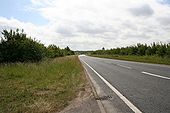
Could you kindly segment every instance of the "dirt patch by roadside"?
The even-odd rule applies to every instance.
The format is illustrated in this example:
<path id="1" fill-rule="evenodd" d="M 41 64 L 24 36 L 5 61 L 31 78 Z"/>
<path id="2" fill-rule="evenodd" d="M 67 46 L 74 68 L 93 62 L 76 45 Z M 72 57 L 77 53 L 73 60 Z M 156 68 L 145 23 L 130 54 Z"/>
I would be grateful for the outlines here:
<path id="1" fill-rule="evenodd" d="M 84 69 L 85 73 L 85 79 L 87 80 L 86 83 L 82 89 L 79 93 L 77 97 L 78 98 L 73 99 L 75 100 L 70 101 L 69 106 L 68 106 L 63 110 L 59 112 L 56 113 L 101 113 L 100 110 L 100 109 L 95 98 L 94 93 L 92 89 L 92 87 L 90 83 L 90 80 L 85 70 Z"/>

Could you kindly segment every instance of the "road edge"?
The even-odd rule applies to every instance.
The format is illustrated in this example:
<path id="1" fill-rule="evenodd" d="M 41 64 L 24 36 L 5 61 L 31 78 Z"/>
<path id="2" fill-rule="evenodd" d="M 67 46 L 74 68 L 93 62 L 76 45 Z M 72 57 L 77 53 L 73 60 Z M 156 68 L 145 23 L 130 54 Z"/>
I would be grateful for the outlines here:
<path id="1" fill-rule="evenodd" d="M 89 76 L 90 76 L 90 75 L 87 70 L 83 62 L 80 60 L 83 66 L 86 77 L 90 84 L 94 97 L 97 98 L 99 97 L 92 82 L 92 81 Z M 96 100 L 101 112 L 102 113 L 106 113 L 106 111 L 101 101 L 102 100 Z"/>

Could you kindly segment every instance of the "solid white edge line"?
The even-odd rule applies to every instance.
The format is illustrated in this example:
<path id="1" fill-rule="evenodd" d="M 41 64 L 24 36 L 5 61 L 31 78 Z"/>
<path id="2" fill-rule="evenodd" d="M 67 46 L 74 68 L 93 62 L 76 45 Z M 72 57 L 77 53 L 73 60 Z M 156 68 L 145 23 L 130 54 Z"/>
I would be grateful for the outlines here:
<path id="1" fill-rule="evenodd" d="M 142 71 L 141 73 L 149 75 L 156 77 L 157 77 L 165 79 L 169 79 L 170 81 L 170 78 L 168 77 L 161 76 L 156 74 L 153 74 L 148 72 Z"/>
<path id="2" fill-rule="evenodd" d="M 117 63 L 118 66 L 123 67 L 129 69 L 133 69 L 130 67 L 126 66 L 118 64 Z"/>
<path id="3" fill-rule="evenodd" d="M 94 80 L 93 79 L 89 73 L 85 66 L 83 66 L 86 72 L 88 79 L 89 77 L 91 88 L 92 86 L 92 90 L 95 96 L 96 98 L 97 96 L 97 91 L 95 90 L 95 86 L 93 84 Z M 106 113 L 105 109 L 101 101 L 102 100 L 96 100 L 101 112 L 102 113 Z"/>
<path id="4" fill-rule="evenodd" d="M 143 113 L 135 106 L 125 97 L 114 87 L 105 79 L 96 71 L 88 64 L 84 61 L 82 59 L 81 61 L 83 62 L 93 71 L 97 74 L 100 79 L 103 80 L 103 81 L 112 91 L 116 93 L 119 97 L 120 98 L 124 101 L 122 102 L 125 102 L 128 107 L 129 105 L 130 110 L 131 109 L 136 113 Z"/>

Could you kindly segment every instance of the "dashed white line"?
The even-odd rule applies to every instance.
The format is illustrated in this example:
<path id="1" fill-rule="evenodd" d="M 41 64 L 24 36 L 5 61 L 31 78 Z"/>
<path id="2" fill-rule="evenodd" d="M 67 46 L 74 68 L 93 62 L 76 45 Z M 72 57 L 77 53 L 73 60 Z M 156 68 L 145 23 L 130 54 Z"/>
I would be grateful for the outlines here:
<path id="1" fill-rule="evenodd" d="M 133 69 L 130 67 L 126 66 L 118 64 L 117 63 L 118 66 L 123 67 L 129 69 Z"/>
<path id="2" fill-rule="evenodd" d="M 156 77 L 162 78 L 165 79 L 169 79 L 170 81 L 170 78 L 169 77 L 165 77 L 160 75 L 154 74 L 148 72 L 142 71 L 141 73 L 149 75 Z"/>
<path id="3" fill-rule="evenodd" d="M 80 61 L 84 62 L 92 71 L 94 71 L 101 80 L 114 92 L 119 96 L 119 99 L 120 97 L 123 101 L 124 102 L 125 102 L 128 107 L 129 105 L 130 110 L 131 109 L 136 113 L 143 113 L 134 105 L 124 96 L 114 87 L 105 79 L 96 71 L 88 64 L 84 61 L 82 60 Z"/>

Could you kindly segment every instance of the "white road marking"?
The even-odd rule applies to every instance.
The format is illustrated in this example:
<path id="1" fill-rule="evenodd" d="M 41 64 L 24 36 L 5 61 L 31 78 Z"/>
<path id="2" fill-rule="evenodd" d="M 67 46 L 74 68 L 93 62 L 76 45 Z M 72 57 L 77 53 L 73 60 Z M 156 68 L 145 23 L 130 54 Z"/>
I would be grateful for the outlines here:
<path id="1" fill-rule="evenodd" d="M 98 85 L 95 80 L 92 78 L 85 66 L 83 66 L 85 68 L 85 70 L 88 75 L 87 76 L 89 77 L 90 80 L 92 81 L 90 83 L 92 87 L 92 90 L 94 92 L 95 97 L 97 97 L 97 94 L 101 94 L 102 93 L 103 94 L 103 91 L 101 91 L 101 88 Z M 101 113 L 106 113 L 106 112 L 102 103 L 100 100 L 96 100 L 100 109 Z M 96 89 L 93 89 L 96 88 Z M 95 87 L 95 86 L 97 86 Z M 112 109 L 113 109 L 113 108 Z"/>
<path id="2" fill-rule="evenodd" d="M 133 69 L 130 67 L 126 66 L 118 64 L 117 63 L 118 66 L 123 67 L 129 69 Z"/>
<path id="3" fill-rule="evenodd" d="M 153 74 L 148 72 L 142 71 L 141 73 L 153 76 L 165 79 L 170 79 L 169 77 L 159 76 L 161 75 Z"/>
<path id="4" fill-rule="evenodd" d="M 124 96 L 114 87 L 105 79 L 96 71 L 88 64 L 84 61 L 82 60 L 80 61 L 82 61 L 92 70 L 93 70 L 102 81 L 113 91 L 119 96 L 119 98 L 123 100 L 124 103 L 125 101 L 126 105 L 128 105 L 130 109 L 131 109 L 136 113 L 143 113 L 135 106 Z"/>

